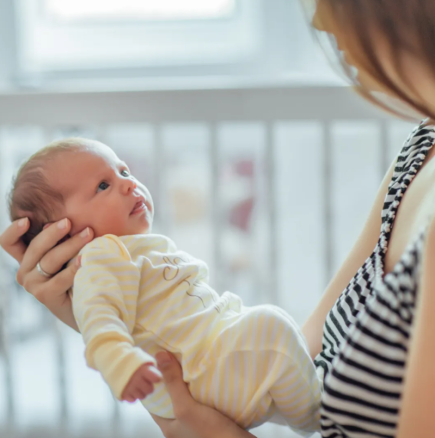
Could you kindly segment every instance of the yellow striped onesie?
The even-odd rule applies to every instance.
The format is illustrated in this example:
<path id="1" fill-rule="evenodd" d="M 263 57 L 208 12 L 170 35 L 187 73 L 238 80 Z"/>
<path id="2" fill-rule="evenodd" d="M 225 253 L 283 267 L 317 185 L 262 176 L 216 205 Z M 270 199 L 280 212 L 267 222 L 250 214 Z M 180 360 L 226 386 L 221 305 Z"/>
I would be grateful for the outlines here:
<path id="1" fill-rule="evenodd" d="M 82 265 L 74 279 L 73 300 L 74 314 L 86 345 L 85 357 L 89 366 L 100 371 L 116 397 L 120 398 L 122 391 L 137 368 L 144 363 L 155 363 L 153 356 L 162 349 L 173 352 L 182 365 L 183 375 L 195 400 L 217 409 L 233 419 L 243 428 L 250 428 L 265 422 L 278 409 L 292 428 L 299 430 L 312 431 L 318 429 L 321 386 L 301 332 L 291 317 L 280 308 L 270 305 L 245 307 L 239 297 L 229 292 L 218 295 L 208 284 L 208 269 L 205 263 L 177 249 L 174 243 L 165 236 L 148 234 L 118 237 L 109 235 L 95 239 L 81 251 Z M 171 401 L 163 383 L 159 383 L 152 394 L 141 402 L 152 413 L 165 418 L 173 418 Z"/>

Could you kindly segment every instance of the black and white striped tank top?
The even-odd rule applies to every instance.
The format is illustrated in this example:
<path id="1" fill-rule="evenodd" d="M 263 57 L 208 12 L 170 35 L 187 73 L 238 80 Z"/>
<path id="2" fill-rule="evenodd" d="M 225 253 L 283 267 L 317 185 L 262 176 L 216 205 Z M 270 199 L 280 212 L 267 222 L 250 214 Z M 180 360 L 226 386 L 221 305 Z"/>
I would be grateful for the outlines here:
<path id="1" fill-rule="evenodd" d="M 422 228 L 416 239 L 406 249 L 393 271 L 384 276 L 384 260 L 396 214 L 403 195 L 424 161 L 435 140 L 435 127 L 422 124 L 411 133 L 399 155 L 383 206 L 380 238 L 373 252 L 356 274 L 337 301 L 325 320 L 323 338 L 323 350 L 316 358 L 315 363 L 319 373 L 324 375 L 324 392 L 322 396 L 321 421 L 322 437 L 394 437 L 396 433 L 407 356 L 414 313 L 426 228 Z"/>

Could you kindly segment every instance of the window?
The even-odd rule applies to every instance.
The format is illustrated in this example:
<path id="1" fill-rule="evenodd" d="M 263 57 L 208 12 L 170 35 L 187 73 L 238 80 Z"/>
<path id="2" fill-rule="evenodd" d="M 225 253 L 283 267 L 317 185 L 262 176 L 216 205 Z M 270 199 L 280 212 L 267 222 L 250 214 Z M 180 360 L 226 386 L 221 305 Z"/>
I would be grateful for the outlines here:
<path id="1" fill-rule="evenodd" d="M 261 0 L 190 0 L 186 1 L 168 0 L 151 1 L 140 0 L 20 0 L 17 15 L 19 19 L 20 43 L 19 67 L 23 73 L 90 70 L 95 69 L 121 69 L 141 67 L 192 65 L 206 65 L 210 63 L 225 63 L 238 62 L 253 55 L 258 47 L 261 34 L 258 30 Z"/>
<path id="2" fill-rule="evenodd" d="M 145 87 L 247 86 L 270 84 L 313 84 L 337 82 L 319 49 L 313 42 L 299 0 L 67 0 L 14 0 L 17 48 L 13 52 L 16 85 L 20 87 L 67 89 L 133 89 Z"/>
<path id="3" fill-rule="evenodd" d="M 213 19 L 227 18 L 234 13 L 236 4 L 235 0 L 196 0 L 160 0 L 157 2 L 153 0 L 82 0 L 70 1 L 44 0 L 42 5 L 44 13 L 55 20 L 74 21 L 84 20 L 88 19 L 97 21 L 110 20 L 178 20 Z"/>

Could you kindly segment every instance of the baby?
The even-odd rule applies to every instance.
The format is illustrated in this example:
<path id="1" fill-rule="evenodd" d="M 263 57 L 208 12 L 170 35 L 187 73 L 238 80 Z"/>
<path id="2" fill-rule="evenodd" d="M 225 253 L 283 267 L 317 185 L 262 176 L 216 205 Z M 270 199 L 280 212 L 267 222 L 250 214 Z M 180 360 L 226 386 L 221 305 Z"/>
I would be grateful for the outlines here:
<path id="1" fill-rule="evenodd" d="M 71 138 L 52 143 L 31 157 L 19 169 L 10 197 L 11 220 L 28 216 L 32 225 L 23 239 L 27 244 L 49 223 L 67 217 L 71 222 L 71 236 L 90 226 L 97 237 L 81 250 L 81 267 L 75 277 L 72 297 L 74 314 L 86 345 L 85 355 L 88 366 L 99 371 L 118 400 L 139 401 L 152 413 L 165 418 L 174 418 L 171 401 L 163 383 L 159 381 L 154 355 L 162 349 L 172 352 L 182 365 L 184 378 L 195 400 L 217 409 L 233 419 L 242 427 L 251 428 L 266 421 L 278 411 L 295 430 L 309 432 L 318 430 L 321 384 L 300 329 L 285 311 L 273 305 L 245 307 L 239 297 L 229 291 L 219 295 L 208 285 L 208 269 L 205 263 L 179 250 L 169 238 L 151 233 L 154 210 L 152 198 L 147 188 L 132 176 L 128 168 L 109 147 L 96 141 L 80 138 Z"/>

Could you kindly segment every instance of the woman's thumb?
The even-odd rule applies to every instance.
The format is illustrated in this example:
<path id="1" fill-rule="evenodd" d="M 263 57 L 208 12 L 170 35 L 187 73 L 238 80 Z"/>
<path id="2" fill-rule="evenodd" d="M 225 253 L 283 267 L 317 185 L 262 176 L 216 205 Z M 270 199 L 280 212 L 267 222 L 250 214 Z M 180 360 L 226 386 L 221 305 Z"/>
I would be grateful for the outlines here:
<path id="1" fill-rule="evenodd" d="M 183 376 L 181 367 L 176 358 L 172 354 L 165 351 L 161 351 L 156 354 L 156 359 L 159 369 L 163 376 L 163 379 L 173 403 L 175 413 L 182 407 L 185 403 L 193 400 L 185 382 L 183 380 Z"/>
<path id="2" fill-rule="evenodd" d="M 181 380 L 182 382 L 182 371 L 180 366 L 178 362 L 174 356 L 170 353 L 166 351 L 161 351 L 156 354 L 156 359 L 159 369 L 163 375 L 166 384 L 171 386 Z"/>

